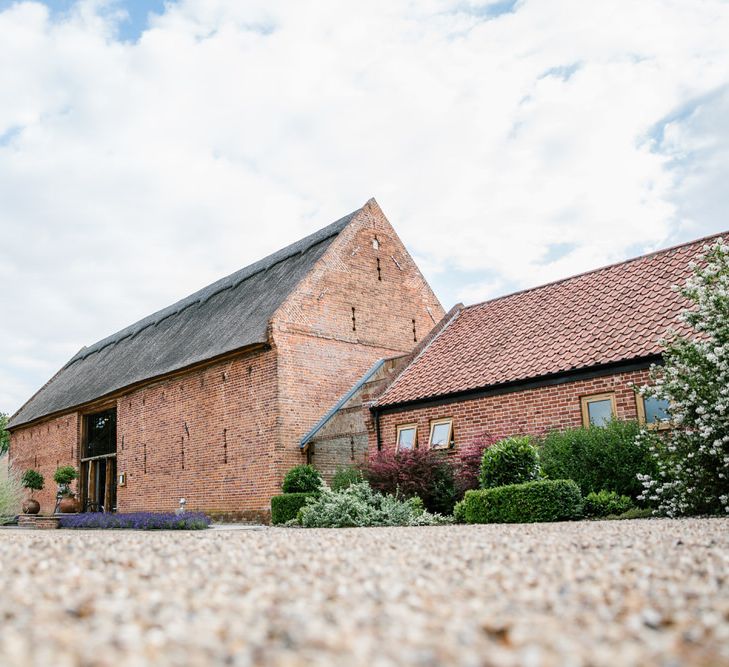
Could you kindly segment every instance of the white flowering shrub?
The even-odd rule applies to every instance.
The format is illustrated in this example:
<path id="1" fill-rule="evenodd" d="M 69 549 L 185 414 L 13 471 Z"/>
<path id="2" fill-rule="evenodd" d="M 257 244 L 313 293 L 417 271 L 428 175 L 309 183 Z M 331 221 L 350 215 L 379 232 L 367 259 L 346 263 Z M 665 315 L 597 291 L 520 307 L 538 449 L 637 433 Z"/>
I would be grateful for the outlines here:
<path id="1" fill-rule="evenodd" d="M 692 274 L 683 287 L 675 288 L 693 304 L 681 314 L 681 319 L 692 327 L 695 334 L 682 337 L 670 331 L 664 341 L 664 365 L 651 368 L 652 385 L 639 388 L 639 394 L 669 401 L 674 428 L 663 435 L 644 429 L 637 438 L 648 443 L 657 462 L 658 474 L 639 476 L 644 489 L 640 498 L 654 503 L 660 513 L 670 516 L 729 513 L 729 245 L 721 239 L 705 248 L 700 262 L 691 262 Z"/>

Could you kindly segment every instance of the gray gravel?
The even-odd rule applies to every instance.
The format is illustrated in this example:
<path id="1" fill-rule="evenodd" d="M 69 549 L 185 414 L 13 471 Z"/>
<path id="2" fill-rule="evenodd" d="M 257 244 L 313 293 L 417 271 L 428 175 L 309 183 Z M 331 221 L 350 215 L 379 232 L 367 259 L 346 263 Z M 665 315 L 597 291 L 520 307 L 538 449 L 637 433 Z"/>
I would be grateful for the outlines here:
<path id="1" fill-rule="evenodd" d="M 127 665 L 435 665 L 707 665 L 729 665 L 729 519 L 706 520 L 656 520 L 504 526 L 471 526 L 330 530 L 270 529 L 266 530 L 146 533 L 0 530 L 0 665 L 6 666 Z"/>

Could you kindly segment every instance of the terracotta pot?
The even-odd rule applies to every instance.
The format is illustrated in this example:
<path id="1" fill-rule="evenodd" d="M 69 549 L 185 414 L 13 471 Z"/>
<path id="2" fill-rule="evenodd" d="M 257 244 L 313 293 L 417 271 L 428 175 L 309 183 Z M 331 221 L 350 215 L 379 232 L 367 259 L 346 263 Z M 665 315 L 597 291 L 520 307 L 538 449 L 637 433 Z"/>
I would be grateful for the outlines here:
<path id="1" fill-rule="evenodd" d="M 38 514 L 40 510 L 40 505 L 38 501 L 31 498 L 24 501 L 22 506 L 22 510 L 24 514 Z"/>
<path id="2" fill-rule="evenodd" d="M 60 500 L 59 507 L 59 513 L 75 513 L 79 512 L 79 503 L 74 497 L 70 496 L 65 496 Z"/>

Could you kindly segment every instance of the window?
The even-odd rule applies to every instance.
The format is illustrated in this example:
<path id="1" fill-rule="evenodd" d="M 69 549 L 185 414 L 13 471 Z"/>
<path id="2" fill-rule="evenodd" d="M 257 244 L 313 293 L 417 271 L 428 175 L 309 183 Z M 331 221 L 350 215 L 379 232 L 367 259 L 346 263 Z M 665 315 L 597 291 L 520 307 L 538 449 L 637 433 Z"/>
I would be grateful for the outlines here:
<path id="1" fill-rule="evenodd" d="M 111 409 L 106 411 L 90 415 L 85 416 L 86 425 L 85 431 L 86 435 L 82 458 L 89 458 L 104 455 L 115 454 L 117 445 L 116 438 L 116 409 Z"/>
<path id="2" fill-rule="evenodd" d="M 408 424 L 406 425 L 401 425 L 397 427 L 397 447 L 398 451 L 405 450 L 410 450 L 417 446 L 417 424 Z"/>
<path id="3" fill-rule="evenodd" d="M 581 398 L 583 424 L 585 427 L 594 426 L 603 426 L 612 419 L 616 417 L 616 406 L 614 394 L 609 393 L 590 396 L 586 396 Z"/>
<path id="4" fill-rule="evenodd" d="M 642 424 L 647 424 L 649 428 L 661 429 L 670 427 L 670 418 L 669 405 L 668 401 L 651 397 L 645 397 L 638 395 L 636 397 L 639 422 Z"/>
<path id="5" fill-rule="evenodd" d="M 453 443 L 453 420 L 449 418 L 447 419 L 442 419 L 431 421 L 430 436 L 429 441 L 430 447 L 435 449 L 442 448 L 449 448 Z"/>

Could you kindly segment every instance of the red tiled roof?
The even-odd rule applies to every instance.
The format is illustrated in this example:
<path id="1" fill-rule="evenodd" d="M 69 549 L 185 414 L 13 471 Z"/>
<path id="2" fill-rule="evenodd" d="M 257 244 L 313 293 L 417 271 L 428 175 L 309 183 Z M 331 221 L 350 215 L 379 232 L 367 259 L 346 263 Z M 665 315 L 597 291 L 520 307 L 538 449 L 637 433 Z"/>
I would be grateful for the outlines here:
<path id="1" fill-rule="evenodd" d="M 688 264 L 699 253 L 708 239 L 696 241 L 465 308 L 400 375 L 378 400 L 377 405 L 383 406 L 421 400 L 590 367 L 648 357 L 662 352 L 657 340 L 671 327 L 681 331 L 683 326 L 675 318 L 687 304 L 671 287 L 683 282 L 690 272 Z"/>

